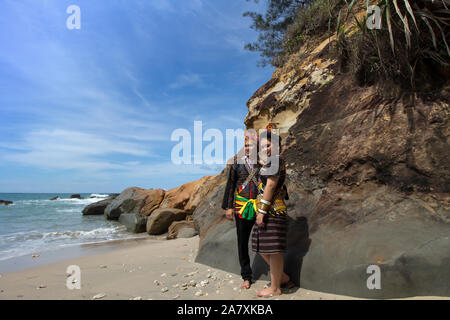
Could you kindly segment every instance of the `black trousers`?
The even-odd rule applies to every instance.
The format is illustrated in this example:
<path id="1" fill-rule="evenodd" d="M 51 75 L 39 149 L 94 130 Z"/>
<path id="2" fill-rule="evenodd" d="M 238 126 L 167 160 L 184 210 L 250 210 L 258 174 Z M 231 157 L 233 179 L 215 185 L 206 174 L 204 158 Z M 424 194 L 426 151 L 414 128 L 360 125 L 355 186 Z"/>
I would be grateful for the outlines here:
<path id="1" fill-rule="evenodd" d="M 248 251 L 249 244 L 248 244 L 251 233 L 255 220 L 251 220 L 243 219 L 239 218 L 237 214 L 235 214 L 236 227 L 237 233 L 238 246 L 239 260 L 241 268 L 241 275 L 244 280 L 252 281 L 252 272 L 250 264 L 249 249 Z"/>

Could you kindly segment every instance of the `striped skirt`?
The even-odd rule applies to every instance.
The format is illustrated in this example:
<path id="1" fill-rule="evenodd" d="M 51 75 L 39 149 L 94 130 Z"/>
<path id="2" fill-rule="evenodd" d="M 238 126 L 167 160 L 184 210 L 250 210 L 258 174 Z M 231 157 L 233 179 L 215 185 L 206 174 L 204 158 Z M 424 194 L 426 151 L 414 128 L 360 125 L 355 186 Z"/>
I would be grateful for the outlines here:
<path id="1" fill-rule="evenodd" d="M 287 215 L 279 216 L 273 216 L 269 214 L 264 217 L 264 227 L 260 227 L 256 224 L 254 225 L 252 233 L 252 251 L 259 253 L 266 254 L 284 253 L 286 251 L 287 239 Z"/>

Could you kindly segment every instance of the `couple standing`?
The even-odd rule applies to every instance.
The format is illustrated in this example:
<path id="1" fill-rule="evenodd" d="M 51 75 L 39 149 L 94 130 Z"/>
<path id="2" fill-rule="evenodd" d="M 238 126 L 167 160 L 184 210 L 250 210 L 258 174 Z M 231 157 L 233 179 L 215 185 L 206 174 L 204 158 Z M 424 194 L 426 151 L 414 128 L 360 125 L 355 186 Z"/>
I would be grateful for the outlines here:
<path id="1" fill-rule="evenodd" d="M 248 249 L 248 243 L 251 233 L 252 239 L 252 250 L 260 255 L 270 267 L 271 283 L 256 294 L 262 297 L 267 297 L 281 294 L 281 288 L 289 288 L 294 286 L 288 275 L 283 272 L 284 263 L 283 256 L 287 243 L 287 215 L 286 206 L 284 201 L 287 197 L 286 187 L 284 185 L 286 172 L 284 160 L 279 156 L 281 141 L 279 136 L 273 133 L 271 124 L 262 132 L 259 137 L 253 133 L 247 132 L 245 136 L 244 156 L 238 160 L 236 156 L 230 169 L 222 206 L 226 211 L 226 217 L 231 220 L 235 219 L 237 232 L 239 258 L 241 269 L 241 275 L 244 281 L 241 286 L 242 289 L 249 289 L 252 282 L 252 273 Z M 259 161 L 251 161 L 257 157 Z"/>

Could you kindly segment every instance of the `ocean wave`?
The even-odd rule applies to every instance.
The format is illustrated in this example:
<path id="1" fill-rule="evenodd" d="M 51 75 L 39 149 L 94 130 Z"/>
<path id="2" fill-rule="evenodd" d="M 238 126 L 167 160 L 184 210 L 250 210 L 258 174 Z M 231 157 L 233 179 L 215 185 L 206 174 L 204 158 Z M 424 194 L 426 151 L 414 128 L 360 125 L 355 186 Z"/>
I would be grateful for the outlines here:
<path id="1" fill-rule="evenodd" d="M 18 232 L 9 234 L 1 235 L 0 238 L 0 244 L 5 243 L 18 242 L 22 243 L 27 242 L 32 242 L 37 240 L 52 241 L 66 240 L 87 239 L 102 239 L 106 240 L 110 238 L 109 237 L 123 233 L 126 231 L 126 227 L 121 225 L 122 226 L 106 227 L 93 229 L 88 231 L 84 230 L 69 231 L 49 232 L 41 233 L 37 231 L 22 232 Z"/>
<path id="2" fill-rule="evenodd" d="M 94 194 L 96 193 L 92 194 L 91 193 L 90 198 L 108 198 L 109 196 L 109 194 Z"/>
<path id="3" fill-rule="evenodd" d="M 50 246 L 49 245 L 43 246 L 35 242 L 33 245 L 25 245 L 23 244 L 10 249 L 0 250 L 0 261 L 8 260 L 9 259 L 38 253 L 41 254 L 45 252 L 71 247 L 82 245 L 97 244 L 108 243 L 124 239 L 140 239 L 146 237 L 142 235 L 132 234 L 121 237 L 112 238 L 106 239 L 91 239 L 91 241 L 84 241 L 65 243 L 61 244 L 57 244 Z"/>

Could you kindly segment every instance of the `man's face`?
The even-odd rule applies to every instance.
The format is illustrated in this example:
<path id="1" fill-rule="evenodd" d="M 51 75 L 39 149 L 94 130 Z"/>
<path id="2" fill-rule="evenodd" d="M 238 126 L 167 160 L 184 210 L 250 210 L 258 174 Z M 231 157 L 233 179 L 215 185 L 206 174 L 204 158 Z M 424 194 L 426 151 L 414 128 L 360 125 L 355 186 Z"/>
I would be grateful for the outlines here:
<path id="1" fill-rule="evenodd" d="M 246 139 L 244 147 L 245 155 L 251 159 L 252 160 L 253 158 L 255 163 L 256 163 L 257 155 L 257 147 L 256 142 L 252 141 L 253 140 Z"/>

